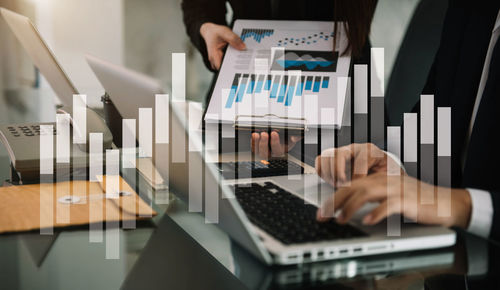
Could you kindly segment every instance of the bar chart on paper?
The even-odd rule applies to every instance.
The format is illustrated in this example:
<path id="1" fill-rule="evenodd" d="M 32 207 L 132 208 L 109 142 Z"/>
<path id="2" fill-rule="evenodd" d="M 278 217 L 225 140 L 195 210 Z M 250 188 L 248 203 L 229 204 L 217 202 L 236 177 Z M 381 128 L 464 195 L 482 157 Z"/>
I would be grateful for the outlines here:
<path id="1" fill-rule="evenodd" d="M 245 96 L 252 99 L 252 94 L 267 94 L 268 98 L 289 108 L 293 104 L 294 96 L 302 96 L 309 93 L 318 93 L 323 89 L 328 89 L 330 85 L 330 76 L 294 76 L 266 74 L 247 74 L 235 73 L 230 91 L 225 104 L 225 108 L 232 108 L 237 103 L 243 102 Z"/>
<path id="2" fill-rule="evenodd" d="M 347 86 L 343 85 L 339 90 L 338 78 L 347 78 L 350 61 L 350 56 L 341 56 L 339 52 L 345 44 L 345 37 L 339 28 L 338 49 L 333 50 L 333 22 L 304 21 L 300 22 L 282 21 L 265 21 L 237 20 L 234 26 L 234 31 L 245 42 L 247 49 L 241 52 L 228 47 L 204 120 L 210 122 L 235 123 L 243 117 L 247 120 L 271 116 L 274 120 L 265 119 L 268 124 L 280 119 L 280 125 L 287 120 L 299 120 L 308 126 L 340 127 L 342 119 Z M 320 117 L 321 112 L 329 112 L 327 116 Z"/>
<path id="3" fill-rule="evenodd" d="M 247 38 L 252 37 L 255 41 L 260 43 L 263 38 L 269 36 L 270 36 L 274 33 L 274 29 L 243 29 L 240 37 L 244 42 Z"/>

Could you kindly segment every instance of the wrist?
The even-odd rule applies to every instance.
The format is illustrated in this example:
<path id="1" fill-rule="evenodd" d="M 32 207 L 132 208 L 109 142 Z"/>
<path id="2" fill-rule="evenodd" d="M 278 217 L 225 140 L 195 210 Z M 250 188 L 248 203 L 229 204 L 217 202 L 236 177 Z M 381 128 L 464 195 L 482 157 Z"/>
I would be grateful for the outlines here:
<path id="1" fill-rule="evenodd" d="M 200 27 L 199 32 L 202 37 L 205 37 L 206 32 L 209 30 L 212 25 L 214 25 L 214 24 L 210 22 L 207 22 L 203 23 Z"/>
<path id="2" fill-rule="evenodd" d="M 467 190 L 463 189 L 452 189 L 452 202 L 451 207 L 452 205 L 453 226 L 462 227 L 460 228 L 466 229 L 469 225 L 472 209 L 472 202 L 470 194 Z"/>

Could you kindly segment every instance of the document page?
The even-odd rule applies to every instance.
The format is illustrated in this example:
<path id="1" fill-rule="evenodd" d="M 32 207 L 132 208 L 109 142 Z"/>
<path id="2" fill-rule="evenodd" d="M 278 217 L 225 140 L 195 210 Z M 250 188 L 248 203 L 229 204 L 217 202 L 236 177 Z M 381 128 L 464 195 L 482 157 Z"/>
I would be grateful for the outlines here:
<path id="1" fill-rule="evenodd" d="M 350 63 L 350 52 L 344 53 L 347 43 L 342 23 L 338 23 L 336 45 L 334 50 L 334 22 L 299 21 L 236 20 L 233 30 L 245 42 L 246 50 L 239 51 L 231 47 L 227 49 L 205 117 L 204 121 L 243 126 L 265 126 L 281 128 L 305 128 L 312 127 L 339 128 L 342 122 L 343 112 L 348 84 L 347 80 Z"/>

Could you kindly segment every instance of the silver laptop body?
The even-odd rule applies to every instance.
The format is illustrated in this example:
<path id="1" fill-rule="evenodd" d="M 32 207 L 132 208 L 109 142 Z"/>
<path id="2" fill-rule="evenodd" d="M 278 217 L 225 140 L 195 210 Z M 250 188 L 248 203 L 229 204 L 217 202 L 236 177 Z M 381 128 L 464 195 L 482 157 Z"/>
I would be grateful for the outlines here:
<path id="1" fill-rule="evenodd" d="M 199 151 L 189 151 L 186 140 L 202 149 L 202 134 L 188 134 L 187 105 L 183 103 L 170 102 L 170 144 L 157 144 L 153 159 L 160 160 L 154 164 L 164 179 L 169 180 L 170 189 L 188 203 L 190 189 L 189 182 L 189 163 L 203 166 L 204 175 L 195 177 L 200 180 L 205 180 L 195 190 L 202 192 L 204 197 L 219 197 L 209 202 L 218 202 L 218 221 L 217 225 L 251 253 L 266 264 L 293 264 L 353 257 L 451 246 L 455 243 L 456 237 L 455 232 L 447 228 L 436 226 L 425 226 L 414 224 L 401 224 L 401 234 L 397 236 L 387 236 L 387 223 L 381 223 L 375 226 L 363 226 L 360 221 L 363 214 L 374 205 L 369 205 L 361 209 L 350 224 L 369 235 L 367 237 L 286 245 L 249 221 L 247 216 L 238 202 L 230 186 L 237 184 L 272 182 L 309 203 L 318 206 L 318 196 L 327 196 L 335 190 L 314 174 L 230 180 L 222 180 L 220 173 L 207 152 Z M 163 94 L 162 88 L 156 80 L 91 56 L 87 56 L 88 63 L 124 118 L 138 118 L 138 108 L 143 107 L 154 107 L 155 94 Z M 172 162 L 173 148 L 180 149 L 179 144 L 183 144 L 182 150 L 186 157 L 186 162 Z M 204 208 L 202 204 L 195 204 L 195 207 Z M 203 199 L 191 202 L 203 203 Z M 160 153 L 165 158 L 157 158 Z M 206 215 L 207 211 L 201 211 Z"/>

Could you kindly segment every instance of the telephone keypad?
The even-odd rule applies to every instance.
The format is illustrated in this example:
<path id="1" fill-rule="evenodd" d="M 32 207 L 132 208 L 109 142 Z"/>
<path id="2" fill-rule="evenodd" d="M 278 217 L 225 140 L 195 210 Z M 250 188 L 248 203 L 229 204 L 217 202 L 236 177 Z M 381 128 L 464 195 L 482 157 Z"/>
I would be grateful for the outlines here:
<path id="1" fill-rule="evenodd" d="M 7 127 L 7 128 L 11 134 L 15 137 L 21 137 L 21 134 L 28 137 L 37 136 L 41 135 L 40 134 L 40 125 L 21 125 L 16 127 L 12 126 Z M 56 135 L 56 130 L 57 129 L 53 128 L 53 135 Z"/>

